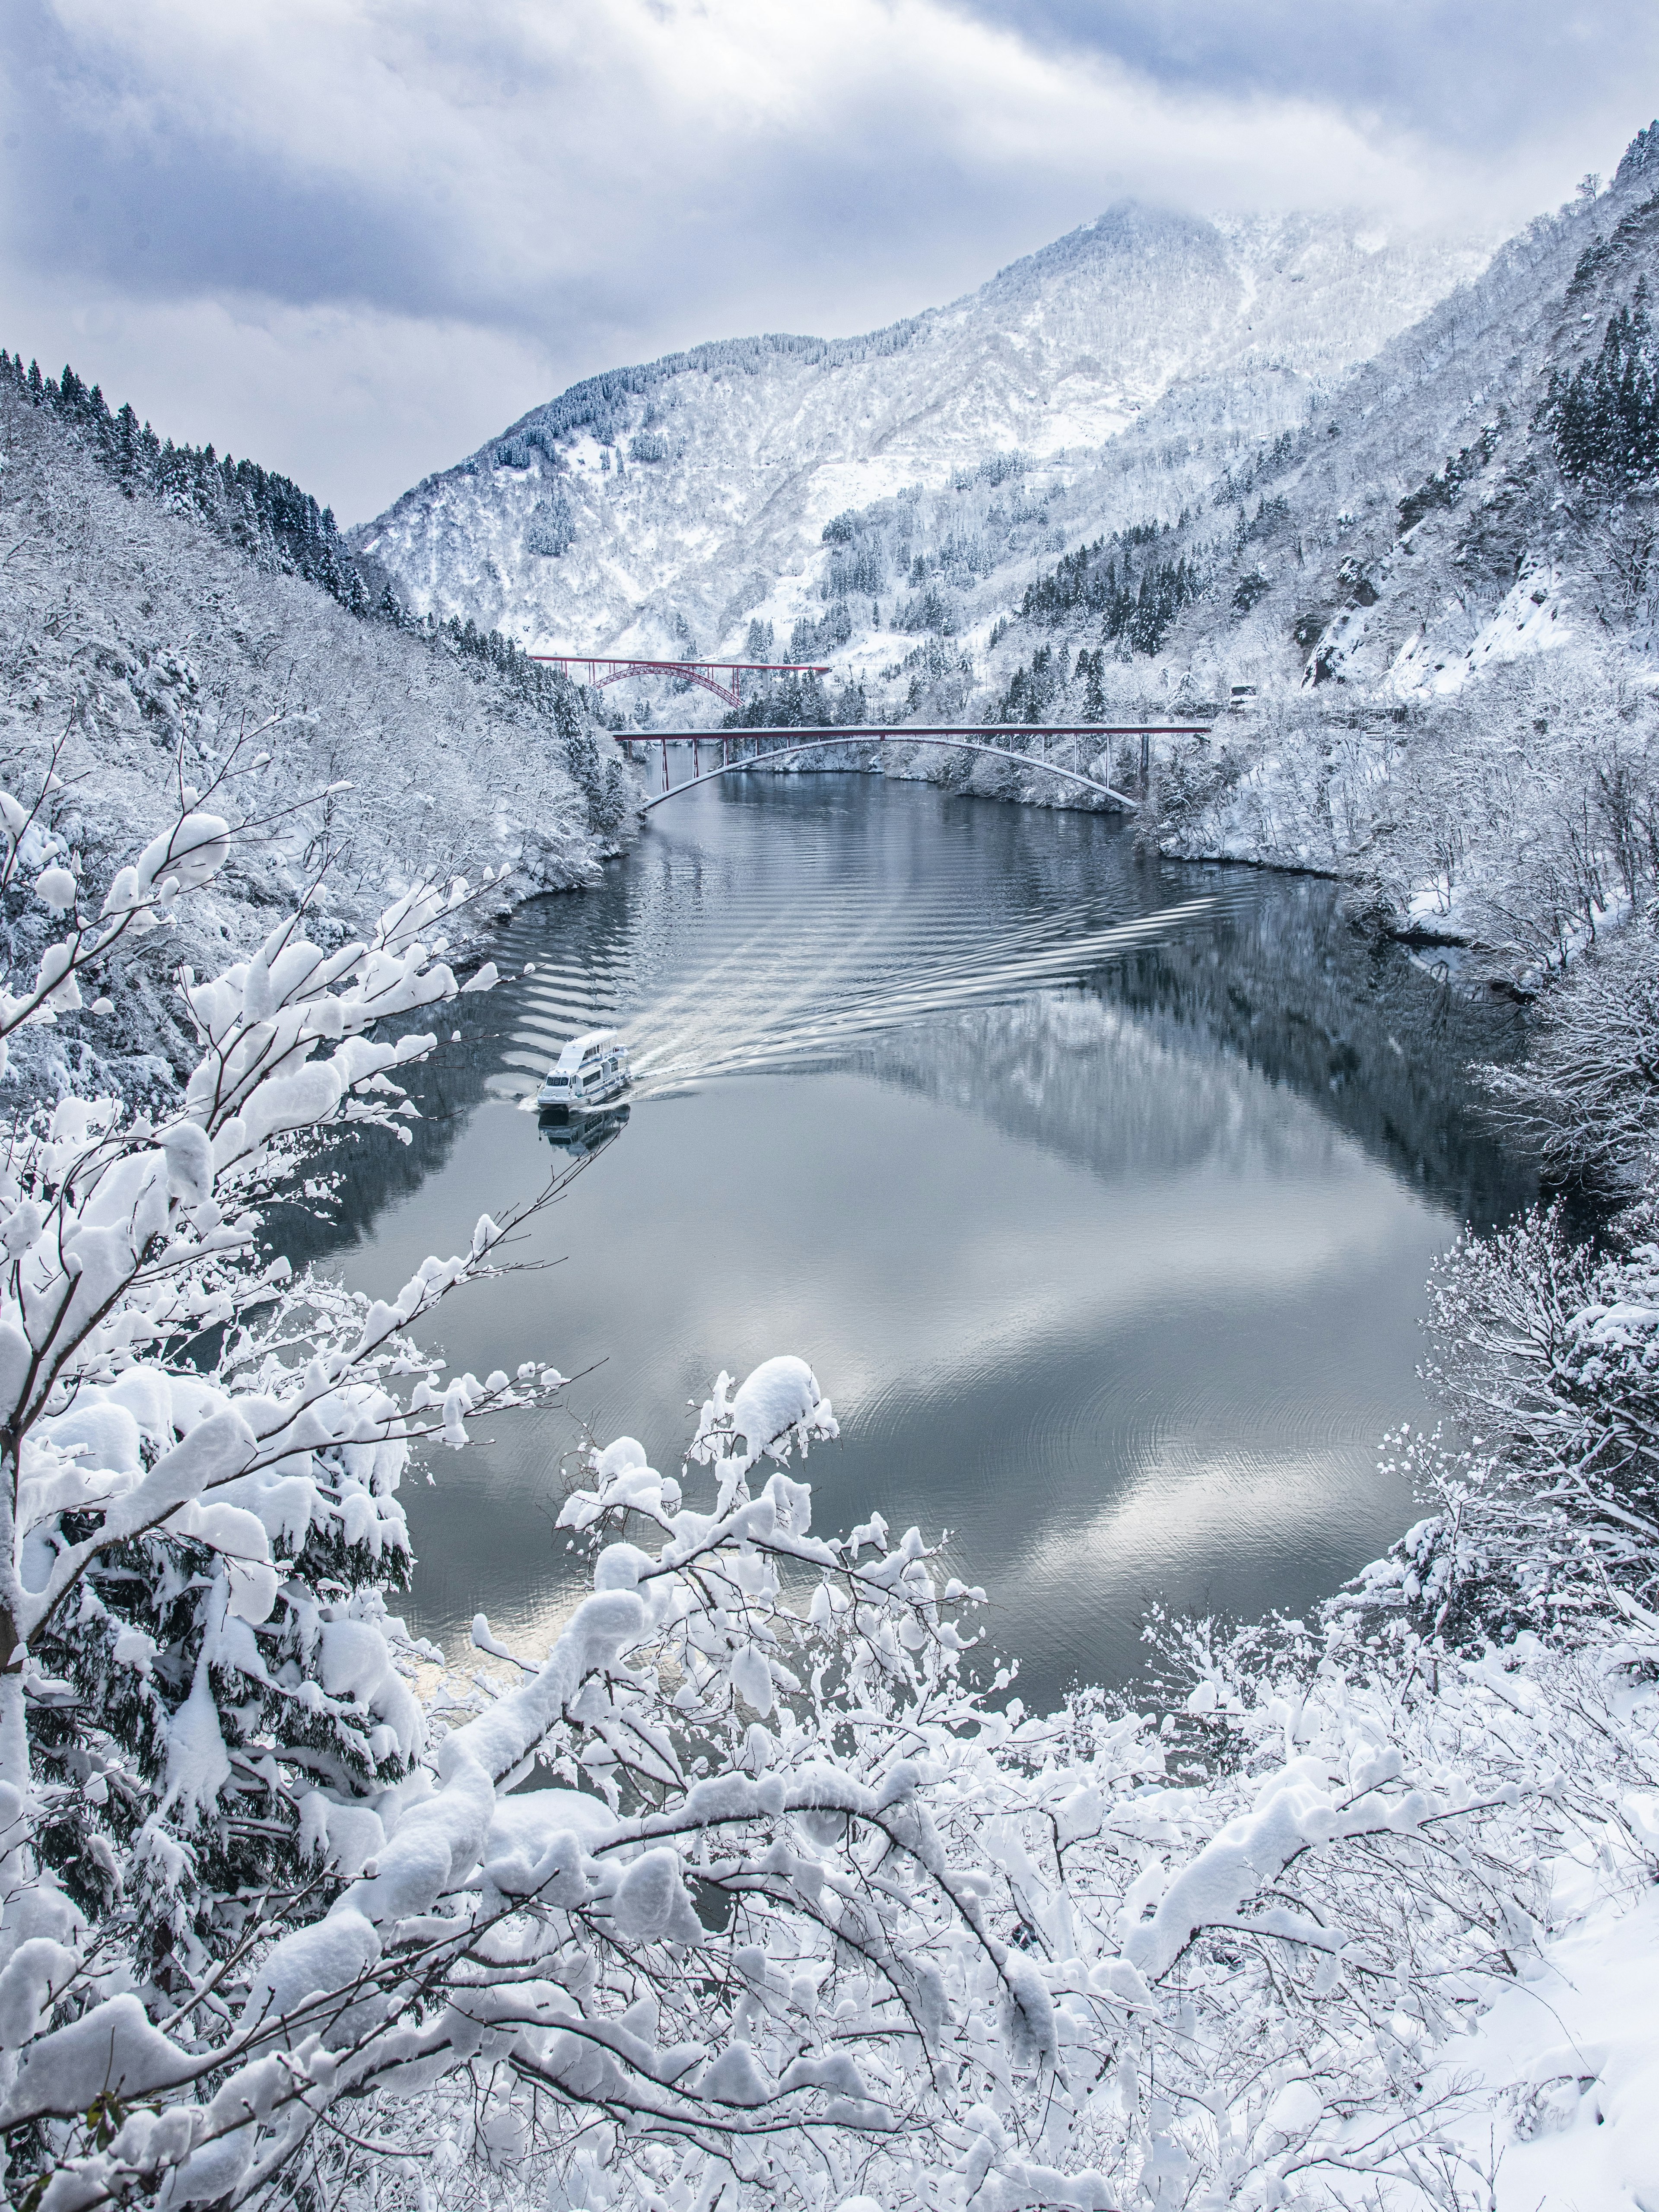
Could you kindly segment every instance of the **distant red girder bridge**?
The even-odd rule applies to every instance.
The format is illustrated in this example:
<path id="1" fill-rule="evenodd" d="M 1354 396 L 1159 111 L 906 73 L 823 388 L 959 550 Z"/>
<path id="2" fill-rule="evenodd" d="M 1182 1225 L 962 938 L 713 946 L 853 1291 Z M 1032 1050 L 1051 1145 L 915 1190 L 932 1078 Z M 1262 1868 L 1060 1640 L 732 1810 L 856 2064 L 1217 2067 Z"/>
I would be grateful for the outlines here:
<path id="1" fill-rule="evenodd" d="M 741 676 L 745 673 L 764 673 L 770 677 L 809 674 L 823 677 L 831 672 L 827 665 L 719 663 L 697 659 L 665 660 L 620 657 L 532 653 L 529 659 L 564 667 L 571 672 L 584 669 L 587 674 L 579 679 L 595 690 L 633 676 L 665 675 L 681 678 L 704 687 L 735 709 L 739 706 Z"/>
<path id="2" fill-rule="evenodd" d="M 647 811 L 684 791 L 726 775 L 826 748 L 886 743 L 942 746 L 1000 758 L 1028 769 L 1035 768 L 1110 799 L 1124 811 L 1139 811 L 1139 802 L 1109 784 L 1046 757 L 1048 739 L 1132 738 L 1140 739 L 1140 770 L 1143 792 L 1150 773 L 1150 742 L 1154 737 L 1208 738 L 1210 726 L 917 726 L 898 725 L 811 731 L 798 728 L 753 728 L 738 732 L 661 731 L 612 732 L 618 743 L 628 746 L 661 745 L 665 789 L 643 803 Z M 693 745 L 692 775 L 670 787 L 668 745 L 688 743 Z M 990 742 L 994 734 L 1016 735 L 1043 741 L 1043 752 L 1035 753 Z M 702 745 L 720 746 L 720 763 L 704 772 L 700 765 Z M 764 751 L 732 753 L 732 745 L 781 740 Z"/>

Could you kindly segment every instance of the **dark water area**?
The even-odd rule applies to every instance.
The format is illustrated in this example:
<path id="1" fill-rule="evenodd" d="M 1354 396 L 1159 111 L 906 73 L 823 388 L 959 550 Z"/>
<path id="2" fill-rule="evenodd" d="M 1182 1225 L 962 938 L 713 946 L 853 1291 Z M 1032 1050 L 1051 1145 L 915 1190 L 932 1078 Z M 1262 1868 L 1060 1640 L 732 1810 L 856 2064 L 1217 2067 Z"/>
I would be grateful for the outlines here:
<path id="1" fill-rule="evenodd" d="M 893 1529 L 950 1530 L 949 1567 L 994 1599 L 981 1621 L 1039 1705 L 1076 1680 L 1131 1680 L 1149 1601 L 1243 1616 L 1309 1607 L 1389 1544 L 1414 1515 L 1411 1498 L 1378 1470 L 1378 1440 L 1428 1412 L 1416 1376 L 1426 1273 L 1464 1221 L 1491 1226 L 1528 1201 L 1531 1184 L 1475 1114 L 1468 1066 L 1516 1048 L 1515 1015 L 1456 999 L 1396 947 L 1374 948 L 1341 921 L 1330 884 L 1145 857 L 1121 823 L 1085 813 L 1036 811 L 858 775 L 730 778 L 665 806 L 596 890 L 537 901 L 501 929 L 495 957 L 514 980 L 459 1005 L 461 1039 L 415 1075 L 423 1118 L 406 1149 L 374 1137 L 352 1150 L 341 1217 L 316 1249 L 356 1286 L 390 1295 L 428 1253 L 463 1249 L 478 1214 L 524 1200 L 570 1163 L 522 1106 L 569 1035 L 614 1021 L 629 1040 L 638 1079 L 627 1113 L 514 1255 L 558 1263 L 483 1285 L 446 1305 L 432 1333 L 458 1372 L 549 1359 L 573 1376 L 568 1413 L 499 1421 L 490 1444 L 435 1453 L 404 1488 L 418 1560 L 410 1624 L 458 1650 L 475 1612 L 533 1656 L 581 1592 L 580 1564 L 550 1525 L 582 1435 L 639 1437 L 654 1465 L 675 1471 L 713 1376 L 787 1351 L 811 1361 L 843 1431 L 807 1462 L 820 1530 L 883 1514 Z"/>

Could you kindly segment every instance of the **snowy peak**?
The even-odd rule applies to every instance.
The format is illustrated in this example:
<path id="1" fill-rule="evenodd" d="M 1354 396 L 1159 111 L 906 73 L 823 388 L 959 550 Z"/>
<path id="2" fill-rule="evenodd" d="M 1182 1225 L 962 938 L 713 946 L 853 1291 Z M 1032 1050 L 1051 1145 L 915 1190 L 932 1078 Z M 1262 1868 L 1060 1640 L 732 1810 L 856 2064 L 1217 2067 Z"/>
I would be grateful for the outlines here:
<path id="1" fill-rule="evenodd" d="M 829 522 L 915 489 L 944 495 L 993 456 L 1016 455 L 1046 472 L 1026 507 L 1043 525 L 1023 532 L 1009 508 L 977 575 L 1013 598 L 1053 538 L 1097 534 L 1183 495 L 1165 460 L 1158 483 L 1153 429 L 1182 442 L 1185 475 L 1208 483 L 1237 446 L 1299 419 L 1310 393 L 1351 368 L 1484 264 L 1484 252 L 1465 243 L 1389 236 L 1361 216 L 1213 222 L 1127 202 L 999 273 L 975 294 L 862 337 L 834 341 L 775 336 L 716 343 L 588 380 L 526 416 L 460 465 L 425 481 L 354 538 L 416 612 L 466 616 L 539 650 L 732 653 L 756 620 L 781 629 L 823 612 Z M 842 625 L 853 660 L 890 654 L 878 596 Z M 1144 434 L 1139 456 L 1117 465 L 1114 451 L 1127 432 Z"/>
<path id="2" fill-rule="evenodd" d="M 1090 223 L 1000 273 L 964 305 L 989 322 L 1054 347 L 1087 349 L 1073 366 L 1087 378 L 1133 362 L 1142 366 L 1142 404 L 1160 397 L 1176 374 L 1217 371 L 1254 356 L 1310 374 L 1350 368 L 1484 264 L 1483 253 L 1391 237 L 1388 228 L 1362 216 L 1197 219 L 1124 201 Z"/>

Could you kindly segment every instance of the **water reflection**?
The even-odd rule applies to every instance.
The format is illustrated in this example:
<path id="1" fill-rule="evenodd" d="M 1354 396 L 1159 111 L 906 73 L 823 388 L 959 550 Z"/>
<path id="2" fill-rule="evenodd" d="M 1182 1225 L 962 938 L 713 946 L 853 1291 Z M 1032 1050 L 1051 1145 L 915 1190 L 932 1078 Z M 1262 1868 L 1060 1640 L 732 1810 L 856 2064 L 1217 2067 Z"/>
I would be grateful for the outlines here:
<path id="1" fill-rule="evenodd" d="M 541 1109 L 538 1116 L 538 1131 L 549 1144 L 572 1162 L 586 1162 L 597 1157 L 627 1126 L 631 1110 L 627 1103 L 620 1103 L 599 1111 L 584 1111 L 566 1107 Z"/>
<path id="2" fill-rule="evenodd" d="M 543 901 L 502 931 L 501 964 L 534 972 L 464 1009 L 465 1042 L 428 1072 L 411 1146 L 360 1146 L 335 1242 L 350 1279 L 379 1290 L 574 1158 L 589 1165 L 534 1229 L 527 1255 L 564 1263 L 489 1287 L 441 1317 L 451 1359 L 480 1372 L 535 1356 L 582 1375 L 572 1413 L 604 1439 L 626 1430 L 673 1467 L 710 1377 L 787 1348 L 811 1358 L 843 1421 L 843 1443 L 812 1458 L 820 1527 L 866 1516 L 951 1528 L 957 1569 L 994 1589 L 998 1640 L 1023 1655 L 1030 1697 L 1075 1676 L 1132 1674 L 1147 1596 L 1249 1610 L 1310 1602 L 1399 1531 L 1410 1503 L 1376 1473 L 1376 1438 L 1422 1408 L 1414 1375 L 1425 1272 L 1461 1220 L 1502 1218 L 1527 1186 L 1470 1116 L 1466 1065 L 1509 1047 L 1513 1015 L 1454 1000 L 1396 951 L 1373 951 L 1340 922 L 1331 885 L 1148 860 L 1121 826 L 836 775 L 711 787 L 657 815 L 651 836 L 595 893 Z M 573 1423 L 503 1424 L 493 1449 L 442 1455 L 408 1501 L 421 1563 L 412 1609 L 424 1632 L 453 1638 L 480 1607 L 527 1639 L 556 1622 L 577 1588 L 550 1515 Z M 629 1038 L 638 1079 L 632 1102 L 581 1132 L 520 1111 L 567 1036 L 614 1020 Z"/>

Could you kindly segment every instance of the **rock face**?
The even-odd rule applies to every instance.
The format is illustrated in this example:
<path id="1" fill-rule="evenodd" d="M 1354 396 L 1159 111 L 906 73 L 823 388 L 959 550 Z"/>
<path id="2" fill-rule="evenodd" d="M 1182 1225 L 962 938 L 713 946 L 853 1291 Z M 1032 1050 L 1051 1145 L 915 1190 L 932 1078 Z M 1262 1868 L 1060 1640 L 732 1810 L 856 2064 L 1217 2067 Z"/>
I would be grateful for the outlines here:
<path id="1" fill-rule="evenodd" d="M 416 613 L 466 616 L 534 649 L 741 655 L 753 623 L 772 626 L 775 657 L 803 650 L 862 674 L 894 653 L 890 629 L 963 635 L 1009 603 L 1060 548 L 1156 515 L 1170 520 L 1243 453 L 1303 419 L 1309 402 L 1485 265 L 1486 251 L 1466 242 L 1391 235 L 1357 217 L 1210 222 L 1127 204 L 1005 270 L 972 295 L 864 337 L 830 341 L 775 336 L 724 343 L 590 380 L 532 413 L 459 465 L 426 480 L 353 538 Z M 868 514 L 854 562 L 852 530 L 824 542 L 837 516 Z"/>

